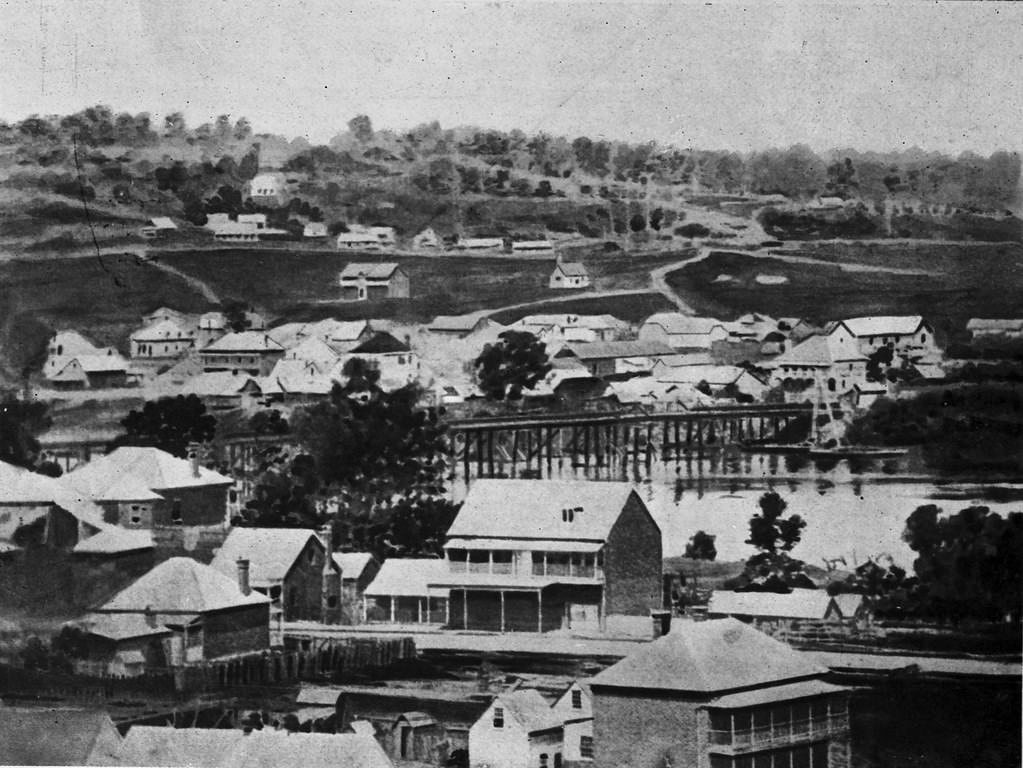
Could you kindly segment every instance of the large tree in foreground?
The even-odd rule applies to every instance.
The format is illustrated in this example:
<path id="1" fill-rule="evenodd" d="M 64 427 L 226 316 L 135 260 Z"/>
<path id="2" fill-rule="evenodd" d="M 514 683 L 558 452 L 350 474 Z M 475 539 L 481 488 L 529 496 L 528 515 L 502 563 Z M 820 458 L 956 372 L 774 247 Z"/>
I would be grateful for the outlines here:
<path id="1" fill-rule="evenodd" d="M 509 330 L 501 333 L 497 343 L 487 344 L 474 363 L 479 387 L 490 400 L 519 400 L 524 390 L 534 388 L 551 369 L 546 350 L 546 345 L 530 332 Z"/>
<path id="2" fill-rule="evenodd" d="M 196 395 L 179 395 L 146 402 L 141 410 L 131 410 L 121 423 L 126 432 L 114 440 L 113 446 L 150 446 L 159 448 L 179 457 L 186 457 L 189 443 L 203 443 L 213 439 L 216 427 L 216 418 L 206 412 L 206 407 Z"/>

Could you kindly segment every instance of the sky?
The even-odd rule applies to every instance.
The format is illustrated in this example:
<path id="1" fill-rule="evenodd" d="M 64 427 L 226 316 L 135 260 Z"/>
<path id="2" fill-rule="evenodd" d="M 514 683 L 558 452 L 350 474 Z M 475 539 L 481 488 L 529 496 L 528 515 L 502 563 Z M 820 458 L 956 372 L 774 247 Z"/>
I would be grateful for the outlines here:
<path id="1" fill-rule="evenodd" d="M 465 125 L 633 141 L 653 140 L 685 147 L 746 151 L 805 142 L 815 149 L 899 150 L 913 146 L 950 153 L 1023 149 L 1023 9 L 1019 3 L 981 2 L 802 3 L 678 2 L 487 2 L 299 0 L 0 0 L 0 117 L 12 122 L 33 113 L 65 114 L 93 104 L 159 116 L 180 109 L 193 127 L 223 113 L 248 117 L 256 130 L 326 142 L 356 114 L 369 114 L 375 127 L 404 130 L 435 119 L 446 127 Z"/>

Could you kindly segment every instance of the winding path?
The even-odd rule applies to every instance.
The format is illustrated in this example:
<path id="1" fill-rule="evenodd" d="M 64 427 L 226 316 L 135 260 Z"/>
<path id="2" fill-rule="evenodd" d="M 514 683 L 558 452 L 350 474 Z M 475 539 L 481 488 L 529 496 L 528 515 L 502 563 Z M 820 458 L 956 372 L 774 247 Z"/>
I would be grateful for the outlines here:
<path id="1" fill-rule="evenodd" d="M 144 261 L 153 267 L 182 280 L 199 293 L 210 303 L 216 305 L 222 304 L 221 299 L 211 287 L 205 282 L 195 277 L 189 275 L 154 258 L 150 258 Z"/>

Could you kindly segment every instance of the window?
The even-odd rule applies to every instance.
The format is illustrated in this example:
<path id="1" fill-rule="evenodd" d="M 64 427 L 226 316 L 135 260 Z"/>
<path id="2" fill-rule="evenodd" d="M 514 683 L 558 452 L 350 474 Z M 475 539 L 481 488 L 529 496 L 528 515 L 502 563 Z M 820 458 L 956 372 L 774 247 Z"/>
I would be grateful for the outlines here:
<path id="1" fill-rule="evenodd" d="M 539 756 L 539 764 L 540 768 L 548 768 L 548 753 L 541 753 Z"/>
<path id="2" fill-rule="evenodd" d="M 327 603 L 328 607 L 332 609 L 337 607 L 338 601 L 337 596 L 332 595 L 328 597 Z"/>
<path id="3" fill-rule="evenodd" d="M 579 750 L 580 756 L 584 758 L 593 758 L 593 737 L 584 735 L 580 737 Z"/>
<path id="4" fill-rule="evenodd" d="M 572 707 L 575 709 L 582 709 L 582 691 L 578 689 L 574 689 L 572 692 Z"/>
<path id="5" fill-rule="evenodd" d="M 504 724 L 504 712 L 503 708 L 499 707 L 495 707 L 493 711 L 493 728 L 503 728 Z"/>
<path id="6" fill-rule="evenodd" d="M 171 520 L 173 523 L 180 524 L 183 522 L 182 509 L 182 503 L 180 499 L 175 499 L 172 501 Z"/>

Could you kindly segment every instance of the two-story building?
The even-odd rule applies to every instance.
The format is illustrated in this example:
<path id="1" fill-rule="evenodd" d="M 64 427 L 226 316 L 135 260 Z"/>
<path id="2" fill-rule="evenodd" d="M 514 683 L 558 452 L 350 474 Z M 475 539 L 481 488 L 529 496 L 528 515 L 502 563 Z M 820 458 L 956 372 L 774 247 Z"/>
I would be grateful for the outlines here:
<path id="1" fill-rule="evenodd" d="M 575 680 L 561 695 L 551 707 L 563 726 L 562 752 L 564 761 L 568 766 L 579 765 L 587 765 L 592 763 L 594 750 L 593 735 L 592 693 L 588 681 Z"/>
<path id="2" fill-rule="evenodd" d="M 280 207 L 286 204 L 288 198 L 285 178 L 279 173 L 270 172 L 257 174 L 248 184 L 248 196 L 256 205 L 266 207 Z"/>
<path id="3" fill-rule="evenodd" d="M 130 354 L 133 359 L 174 359 L 186 353 L 196 346 L 196 331 L 191 327 L 172 320 L 165 320 L 146 326 L 132 333 L 130 337 Z"/>
<path id="4" fill-rule="evenodd" d="M 888 346 L 892 348 L 896 358 L 904 357 L 912 361 L 932 358 L 941 354 L 941 350 L 936 341 L 933 328 L 924 318 L 918 315 L 909 316 L 875 316 L 851 318 L 839 321 L 830 332 L 835 334 L 842 327 L 857 340 L 861 355 L 869 356 L 883 346 Z"/>
<path id="5" fill-rule="evenodd" d="M 452 628 L 538 632 L 565 628 L 599 630 L 610 615 L 645 615 L 661 603 L 661 532 L 642 499 L 630 484 L 606 482 L 569 482 L 481 479 L 473 484 L 448 533 L 445 548 L 448 573 L 428 583 L 430 592 L 448 597 L 448 623 Z"/>
<path id="6" fill-rule="evenodd" d="M 771 371 L 771 383 L 781 385 L 793 393 L 815 393 L 818 389 L 827 393 L 844 394 L 866 386 L 866 373 L 867 357 L 861 352 L 858 341 L 844 324 L 838 324 L 826 335 L 814 335 L 808 337 L 774 359 L 764 362 L 763 366 Z"/>
<path id="7" fill-rule="evenodd" d="M 410 298 L 410 282 L 407 272 L 396 263 L 349 263 L 339 275 L 339 283 L 341 290 L 341 300 L 346 301 L 356 301 L 401 298 Z"/>
<path id="8" fill-rule="evenodd" d="M 226 334 L 199 351 L 200 360 L 204 371 L 241 371 L 254 376 L 266 376 L 284 355 L 285 349 L 263 331 L 246 331 Z"/>
<path id="9" fill-rule="evenodd" d="M 75 388 L 99 388 L 124 385 L 127 379 L 128 361 L 120 355 L 114 347 L 99 347 L 76 331 L 59 331 L 51 338 L 47 347 L 47 357 L 43 366 L 43 374 L 48 383 L 56 388 L 68 389 Z"/>
<path id="10" fill-rule="evenodd" d="M 729 618 L 699 622 L 676 621 L 668 634 L 641 648 L 591 679 L 594 740 L 594 765 L 600 768 L 662 768 L 666 765 L 717 768 L 748 766 L 810 766 L 814 768 L 846 768 L 851 765 L 848 704 L 849 690 L 824 681 L 827 670 L 814 664 L 807 656 L 737 620 Z"/>

